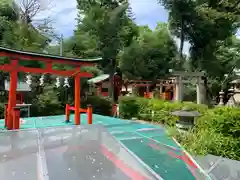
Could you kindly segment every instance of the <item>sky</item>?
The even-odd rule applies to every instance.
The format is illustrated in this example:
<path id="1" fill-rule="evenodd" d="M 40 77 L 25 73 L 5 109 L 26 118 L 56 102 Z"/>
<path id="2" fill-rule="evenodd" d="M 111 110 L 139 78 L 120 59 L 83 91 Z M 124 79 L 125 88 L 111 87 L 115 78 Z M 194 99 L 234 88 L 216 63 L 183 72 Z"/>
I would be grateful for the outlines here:
<path id="1" fill-rule="evenodd" d="M 40 12 L 35 18 L 36 20 L 41 19 L 48 16 L 52 19 L 54 28 L 57 34 L 62 35 L 63 33 L 64 39 L 73 35 L 73 30 L 75 29 L 76 25 L 77 10 L 76 8 L 77 4 L 76 0 L 51 0 L 50 4 L 45 1 L 49 0 L 42 0 L 42 7 L 43 11 Z M 151 29 L 155 28 L 158 22 L 168 22 L 168 12 L 162 6 L 157 3 L 157 0 L 130 0 L 130 5 L 134 14 L 135 20 L 138 25 L 148 25 Z M 184 48 L 184 52 L 187 53 L 189 48 L 189 43 Z M 176 41 L 179 46 L 179 40 L 176 40 Z"/>

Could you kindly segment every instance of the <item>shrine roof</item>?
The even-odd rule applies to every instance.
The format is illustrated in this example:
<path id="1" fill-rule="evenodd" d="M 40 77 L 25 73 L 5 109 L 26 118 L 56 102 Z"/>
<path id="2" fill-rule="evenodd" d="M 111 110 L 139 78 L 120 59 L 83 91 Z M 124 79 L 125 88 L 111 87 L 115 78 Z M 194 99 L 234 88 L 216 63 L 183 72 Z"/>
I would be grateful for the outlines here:
<path id="1" fill-rule="evenodd" d="M 30 86 L 26 83 L 24 82 L 19 82 L 18 80 L 17 87 L 17 92 L 30 92 L 31 90 Z M 9 81 L 7 81 L 5 80 L 4 84 L 6 92 L 7 90 L 8 92 L 10 88 L 10 84 Z"/>
<path id="2" fill-rule="evenodd" d="M 74 58 L 67 57 L 52 55 L 50 54 L 38 53 L 27 51 L 23 51 L 11 49 L 0 46 L 0 56 L 28 56 L 34 58 L 39 58 L 47 60 L 48 59 L 60 60 L 62 61 L 75 62 L 75 63 L 77 62 L 96 63 L 103 59 L 101 58 L 86 58 L 88 59 Z"/>
<path id="3" fill-rule="evenodd" d="M 99 83 L 108 79 L 109 78 L 109 74 L 105 74 L 98 76 L 88 80 L 88 83 L 93 83 L 94 84 Z"/>
<path id="4" fill-rule="evenodd" d="M 240 84 L 240 79 L 236 79 L 230 82 L 232 84 Z"/>

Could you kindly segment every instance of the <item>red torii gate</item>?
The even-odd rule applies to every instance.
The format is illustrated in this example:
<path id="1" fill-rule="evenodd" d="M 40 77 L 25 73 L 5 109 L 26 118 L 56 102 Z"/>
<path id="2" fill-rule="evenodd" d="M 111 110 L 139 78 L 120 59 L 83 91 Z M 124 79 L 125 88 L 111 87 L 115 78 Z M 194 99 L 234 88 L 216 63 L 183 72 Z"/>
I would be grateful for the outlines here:
<path id="1" fill-rule="evenodd" d="M 74 101 L 75 117 L 75 124 L 78 125 L 80 124 L 80 77 L 92 77 L 92 74 L 85 72 L 80 72 L 81 66 L 92 66 L 103 58 L 87 59 L 82 59 L 68 58 L 59 56 L 55 56 L 46 54 L 41 54 L 37 53 L 20 51 L 9 49 L 0 46 L 0 56 L 6 57 L 10 57 L 10 63 L 6 64 L 0 65 L 0 70 L 5 71 L 10 73 L 10 85 L 8 101 L 8 106 L 5 119 L 5 123 L 6 127 L 10 130 L 19 128 L 19 118 L 16 118 L 15 114 L 13 113 L 16 106 L 16 93 L 18 77 L 18 72 L 32 73 L 39 74 L 52 74 L 62 76 L 75 76 L 75 97 Z M 36 68 L 21 66 L 19 63 L 20 60 L 33 60 L 42 62 L 46 66 L 43 68 Z M 61 64 L 65 64 L 74 66 L 74 68 L 70 70 L 57 70 L 53 69 L 53 63 Z"/>

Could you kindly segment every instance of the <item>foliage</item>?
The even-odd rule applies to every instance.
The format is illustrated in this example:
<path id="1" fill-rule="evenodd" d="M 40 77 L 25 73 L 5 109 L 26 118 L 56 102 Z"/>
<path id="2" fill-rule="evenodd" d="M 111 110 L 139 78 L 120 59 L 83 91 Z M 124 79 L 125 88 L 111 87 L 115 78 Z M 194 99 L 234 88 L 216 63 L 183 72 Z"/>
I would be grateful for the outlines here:
<path id="1" fill-rule="evenodd" d="M 158 24 L 155 30 L 152 30 L 147 27 L 139 27 L 139 37 L 133 40 L 132 44 L 123 50 L 120 56 L 120 67 L 122 71 L 128 79 L 145 79 L 143 80 L 150 79 L 155 80 L 167 75 L 169 73 L 169 69 L 172 69 L 176 55 L 176 45 L 173 40 L 168 31 L 166 24 Z"/>
<path id="2" fill-rule="evenodd" d="M 204 113 L 204 115 L 200 117 L 197 121 L 196 127 L 193 130 L 193 131 L 187 134 L 180 134 L 178 133 L 174 135 L 188 151 L 194 154 L 198 154 L 202 155 L 211 154 L 225 157 L 233 159 L 240 160 L 240 150 L 239 152 L 240 141 L 239 137 L 240 137 L 239 109 L 235 108 L 222 107 L 218 107 L 213 109 L 210 109 Z"/>
<path id="3" fill-rule="evenodd" d="M 138 97 L 122 97 L 120 100 L 119 105 L 120 117 L 124 118 L 129 119 L 133 117 L 136 117 L 142 120 L 146 120 L 155 122 L 156 123 L 162 123 L 166 125 L 173 126 L 175 126 L 176 121 L 178 118 L 174 116 L 173 116 L 169 113 L 181 109 L 186 106 L 190 108 L 192 110 L 196 110 L 200 112 L 200 113 L 204 113 L 207 109 L 208 108 L 204 105 L 200 105 L 190 102 L 184 102 L 182 103 L 165 101 L 157 99 L 149 99 Z"/>
<path id="4" fill-rule="evenodd" d="M 0 103 L 0 119 L 3 119 L 5 115 L 4 113 L 5 111 L 5 107 L 4 103 Z"/>
<path id="5" fill-rule="evenodd" d="M 123 47 L 131 43 L 131 41 L 136 31 L 136 25 L 132 21 L 127 12 L 129 12 L 129 4 L 125 1 L 116 2 L 116 1 L 97 0 L 89 1 L 88 2 L 78 0 L 78 22 L 77 29 L 75 32 L 75 36 L 81 37 L 81 34 L 85 34 L 93 39 L 91 43 L 92 50 L 98 52 L 103 59 L 100 63 L 103 70 L 110 75 L 109 81 L 113 81 L 113 75 L 116 71 L 117 65 L 117 60 L 119 52 L 123 49 Z M 113 98 L 113 87 L 109 87 L 109 95 Z M 74 52 L 78 54 L 81 50 L 75 48 Z M 77 48 L 81 46 L 76 45 Z M 96 44 L 93 47 L 92 44 Z"/>
<path id="6" fill-rule="evenodd" d="M 240 113 L 239 109 L 235 108 L 218 107 L 213 109 L 209 109 L 204 105 L 199 105 L 191 102 L 175 103 L 168 102 L 156 99 L 150 99 L 135 97 L 122 97 L 119 105 L 120 115 L 122 118 L 131 119 L 132 117 L 136 117 L 142 120 L 150 120 L 156 123 L 164 123 L 168 129 L 169 135 L 173 136 L 185 147 L 188 152 L 195 154 L 202 155 L 211 154 L 225 157 L 233 159 L 240 160 L 240 152 L 239 148 L 240 144 Z M 192 110 L 196 110 L 200 112 L 201 116 L 197 119 L 195 128 L 188 133 L 181 133 L 177 131 L 175 125 L 178 118 L 169 114 L 169 113 L 187 106 Z M 154 114 L 151 112 L 154 111 Z"/>
<path id="7" fill-rule="evenodd" d="M 153 31 L 146 26 L 137 26 L 133 19 L 129 5 L 125 0 L 116 1 L 96 0 L 78 0 L 78 24 L 73 37 L 63 40 L 63 56 L 82 57 L 81 58 L 102 56 L 103 60 L 100 67 L 82 67 L 81 71 L 91 72 L 95 76 L 105 73 L 110 73 L 110 80 L 118 65 L 127 79 L 145 79 L 154 80 L 168 75 L 169 69 L 184 69 L 192 71 L 204 70 L 207 74 L 207 84 L 212 95 L 217 95 L 222 85 L 226 84 L 235 77 L 234 73 L 224 82 L 224 75 L 229 73 L 233 67 L 240 68 L 240 42 L 234 35 L 239 25 L 240 2 L 235 0 L 218 1 L 214 0 L 209 1 L 203 0 L 159 0 L 169 11 L 169 23 L 159 23 Z M 128 119 L 135 117 L 142 120 L 152 121 L 156 123 L 162 123 L 175 130 L 174 135 L 189 152 L 200 154 L 205 154 L 209 153 L 240 160 L 240 130 L 239 109 L 229 108 L 219 108 L 209 109 L 205 106 L 189 102 L 181 103 L 135 97 L 121 97 L 119 104 L 121 117 Z M 1 0 L 0 5 L 0 45 L 9 48 L 59 55 L 59 46 L 48 46 L 51 30 L 47 22 L 37 26 L 33 26 L 31 14 L 38 8 L 30 12 L 27 7 L 24 11 L 13 1 Z M 34 76 L 32 90 L 25 99 L 33 104 L 32 109 L 32 116 L 41 116 L 63 114 L 66 101 L 62 96 L 68 95 L 71 102 L 74 96 L 74 81 L 71 77 L 69 81 L 71 88 L 66 92 L 64 88 L 57 89 L 53 87 L 53 81 L 49 74 L 43 90 L 38 84 L 39 76 Z M 187 134 L 178 134 L 174 126 L 178 118 L 169 113 L 180 109 L 186 105 L 194 110 L 198 110 L 202 115 L 198 120 L 195 129 Z M 110 99 L 102 97 L 89 97 L 81 100 L 83 109 L 90 103 L 93 107 L 93 112 L 98 114 L 107 115 L 112 115 L 112 104 Z M 187 59 L 182 53 L 185 40 L 191 44 L 190 55 Z M 184 93 L 191 100 L 195 92 L 192 83 Z M 87 89 L 87 78 L 81 78 L 81 97 Z M 36 67 L 42 66 L 34 61 L 22 62 L 24 66 Z M 180 39 L 180 46 L 178 55 L 176 45 L 171 34 Z M 0 117 L 4 117 L 4 104 L 0 102 Z M 54 68 L 68 70 L 69 66 L 55 65 Z M 1 73 L 1 80 L 5 79 L 5 74 Z M 6 62 L 5 58 L 1 58 L 1 64 Z M 25 15 L 23 19 L 19 14 Z M 19 79 L 23 79 L 20 74 Z"/>
<path id="8" fill-rule="evenodd" d="M 174 1 L 170 0 L 159 0 L 159 2 L 165 6 L 165 8 L 169 10 L 169 25 L 170 29 L 173 34 L 181 39 L 181 42 L 185 40 L 189 41 L 191 45 L 190 52 L 192 66 L 196 69 L 205 70 L 209 76 L 222 76 L 226 73 L 221 73 L 221 69 L 227 71 L 226 63 L 228 68 L 230 62 L 231 63 L 232 59 L 228 59 L 228 62 L 224 62 L 219 61 L 219 55 L 223 53 L 219 51 L 219 41 L 224 42 L 229 38 L 236 33 L 236 31 L 239 26 L 239 9 L 240 4 L 239 1 L 232 0 L 224 1 L 206 1 L 198 0 L 194 1 L 190 0 L 178 0 Z M 214 70 L 210 67 L 216 67 Z"/>
<path id="9" fill-rule="evenodd" d="M 92 105 L 93 111 L 93 113 L 107 116 L 111 116 L 112 114 L 112 104 L 110 99 L 105 97 L 94 96 L 91 96 L 87 97 L 87 99 L 82 101 L 81 104 L 82 108 L 87 108 L 87 105 Z"/>
<path id="10" fill-rule="evenodd" d="M 54 89 L 52 86 L 46 86 L 45 88 L 44 86 L 43 92 L 36 98 L 38 99 L 33 100 L 32 104 L 33 104 L 31 109 L 32 111 L 32 116 L 44 116 L 55 115 L 64 114 L 64 106 L 59 100 L 59 95 Z"/>
<path id="11" fill-rule="evenodd" d="M 137 117 L 138 115 L 139 108 L 139 104 L 137 102 L 137 98 L 133 97 L 122 97 L 119 101 L 119 111 L 120 117 L 125 119 L 129 119 L 133 117 Z"/>
<path id="12" fill-rule="evenodd" d="M 1 3 L 0 14 L 0 33 L 1 31 L 0 36 L 1 44 L 4 46 L 20 50 L 27 50 L 37 52 L 42 52 L 45 47 L 49 42 L 47 37 L 42 34 L 38 29 L 31 24 L 32 23 L 27 24 L 21 21 L 20 14 L 19 16 L 20 9 L 16 4 L 14 1 L 2 1 Z"/>
<path id="13" fill-rule="evenodd" d="M 206 129 L 201 129 L 195 132 L 190 133 L 186 134 L 177 134 L 176 138 L 183 146 L 189 152 L 193 154 L 202 155 L 212 154 L 218 156 L 224 157 L 237 160 L 240 160 L 240 153 L 239 149 L 240 143 L 239 139 L 231 137 L 228 137 L 214 131 L 214 129 L 208 129 L 210 128 Z"/>
<path id="14" fill-rule="evenodd" d="M 119 52 L 125 43 L 129 43 L 131 41 L 134 25 L 131 20 L 126 14 L 128 7 L 128 3 L 119 4 L 115 2 L 101 0 L 101 1 L 92 0 L 89 5 L 91 6 L 86 6 L 86 2 L 78 1 L 79 15 L 78 22 L 78 27 L 75 34 L 78 35 L 82 32 L 88 32 L 92 38 L 96 39 L 96 49 L 100 51 L 102 58 L 103 56 L 102 67 L 108 72 L 115 71 L 116 61 L 117 56 Z"/>
<path id="15" fill-rule="evenodd" d="M 200 129 L 208 129 L 206 128 L 212 129 L 217 133 L 221 134 L 225 136 L 230 136 L 234 138 L 239 138 L 240 136 L 240 112 L 238 108 L 230 108 L 226 107 L 222 108 L 223 107 L 219 108 L 216 108 L 208 111 L 205 115 L 198 119 L 198 121 L 197 128 Z"/>

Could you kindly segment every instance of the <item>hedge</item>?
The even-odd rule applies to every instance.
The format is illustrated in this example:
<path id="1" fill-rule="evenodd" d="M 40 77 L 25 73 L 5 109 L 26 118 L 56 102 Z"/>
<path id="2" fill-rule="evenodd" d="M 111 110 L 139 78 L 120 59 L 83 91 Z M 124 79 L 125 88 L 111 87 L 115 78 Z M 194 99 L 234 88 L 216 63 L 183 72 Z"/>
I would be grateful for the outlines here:
<path id="1" fill-rule="evenodd" d="M 88 104 L 91 104 L 93 109 L 93 113 L 107 116 L 111 116 L 112 114 L 112 106 L 111 99 L 106 97 L 96 96 L 89 96 L 87 99 L 81 102 L 81 106 L 82 108 L 86 108 Z"/>
<path id="2" fill-rule="evenodd" d="M 166 124 L 171 126 L 175 124 L 177 117 L 170 115 L 169 111 L 170 112 L 174 111 L 179 110 L 186 106 L 193 110 L 197 110 L 201 113 L 205 112 L 207 110 L 207 106 L 203 105 L 198 105 L 194 103 L 190 102 L 186 102 L 182 103 L 173 102 L 165 101 L 157 99 L 149 99 L 138 97 L 122 97 L 120 100 L 119 105 L 120 117 L 126 119 L 131 119 L 132 117 L 136 117 L 141 120 L 153 121 L 154 122 Z"/>
<path id="3" fill-rule="evenodd" d="M 3 119 L 4 117 L 5 108 L 5 104 L 4 103 L 0 103 L 0 119 Z"/>
<path id="4" fill-rule="evenodd" d="M 198 119 L 196 126 L 191 133 L 183 135 L 183 134 L 176 136 L 181 143 L 189 152 L 202 155 L 211 154 L 237 160 L 240 160 L 240 108 L 218 107 L 213 109 L 209 109 L 205 114 Z"/>
<path id="5" fill-rule="evenodd" d="M 32 116 L 42 116 L 57 115 L 61 115 L 65 113 L 65 105 L 58 101 L 37 101 L 35 102 L 34 102 L 31 108 L 31 112 Z M 93 113 L 103 115 L 110 116 L 112 113 L 112 107 L 110 99 L 103 97 L 94 96 L 90 96 L 85 100 L 81 100 L 81 108 L 87 108 L 88 103 L 89 104 L 92 105 L 93 111 Z M 71 105 L 75 104 L 72 101 Z"/>
<path id="6" fill-rule="evenodd" d="M 65 104 L 62 103 L 55 98 L 52 98 L 55 96 L 52 94 L 47 95 L 49 96 L 41 96 L 37 99 L 33 99 L 31 103 L 32 103 L 31 110 L 31 116 L 44 116 L 61 115 L 65 113 Z M 88 104 L 91 104 L 93 109 L 93 113 L 99 114 L 102 115 L 111 116 L 112 114 L 112 106 L 111 101 L 109 98 L 94 96 L 90 96 L 85 100 L 81 100 L 81 106 L 82 108 L 86 108 Z M 4 103 L 0 103 L 0 119 L 4 119 L 4 110 L 5 106 Z M 74 104 L 73 102 L 72 105 Z"/>
<path id="7" fill-rule="evenodd" d="M 137 117 L 138 119 L 156 122 L 159 123 L 163 123 L 167 125 L 168 131 L 173 136 L 186 148 L 186 150 L 193 154 L 202 155 L 211 154 L 237 160 L 240 160 L 240 108 L 217 107 L 212 109 L 208 109 L 206 105 L 200 105 L 190 102 L 176 103 L 178 102 L 169 102 L 161 100 L 155 99 L 150 99 L 135 97 L 124 97 L 120 99 L 119 107 L 120 113 L 121 118 L 129 119 L 133 117 Z M 178 110 L 186 106 L 187 106 L 193 110 L 198 110 L 202 115 L 197 119 L 195 128 L 188 133 L 180 133 L 176 130 L 175 125 L 178 118 L 170 115 L 170 112 Z M 152 115 L 151 111 L 154 111 L 154 114 Z"/>

